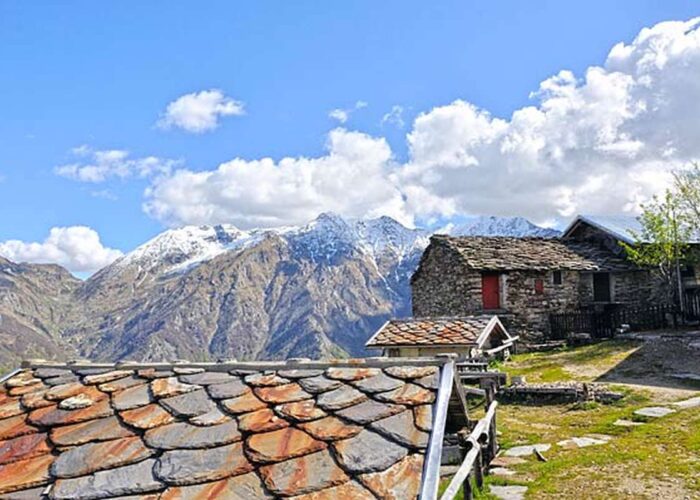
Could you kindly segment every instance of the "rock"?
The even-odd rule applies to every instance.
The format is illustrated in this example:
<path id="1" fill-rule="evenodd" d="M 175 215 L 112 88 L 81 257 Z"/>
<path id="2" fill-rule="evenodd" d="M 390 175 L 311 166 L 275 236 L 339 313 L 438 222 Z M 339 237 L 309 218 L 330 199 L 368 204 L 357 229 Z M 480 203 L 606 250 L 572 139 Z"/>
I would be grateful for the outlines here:
<path id="1" fill-rule="evenodd" d="M 525 496 L 527 492 L 527 487 L 523 486 L 505 486 L 489 485 L 489 489 L 490 493 L 501 500 L 524 500 Z"/>
<path id="2" fill-rule="evenodd" d="M 37 428 L 27 423 L 24 414 L 0 420 L 0 440 L 4 440 L 9 439 L 23 435 L 39 432 Z"/>
<path id="3" fill-rule="evenodd" d="M 337 457 L 345 470 L 352 474 L 384 471 L 407 455 L 407 449 L 388 440 L 376 433 L 365 429 L 353 438 L 333 443 Z"/>
<path id="4" fill-rule="evenodd" d="M 288 403 L 275 407 L 275 411 L 284 416 L 293 420 L 301 422 L 305 422 L 318 419 L 327 416 L 326 412 L 317 406 L 313 399 L 309 399 L 303 401 Z"/>
<path id="5" fill-rule="evenodd" d="M 621 427 L 632 427 L 644 425 L 642 422 L 637 422 L 629 420 L 623 419 L 617 419 L 613 424 L 613 425 Z"/>
<path id="6" fill-rule="evenodd" d="M 116 380 L 108 382 L 98 385 L 98 387 L 101 391 L 110 393 L 112 392 L 116 392 L 132 387 L 143 384 L 144 380 L 138 377 L 131 375 L 131 376 L 120 378 Z"/>
<path id="7" fill-rule="evenodd" d="M 249 375 L 245 377 L 245 382 L 250 385 L 256 387 L 272 387 L 276 386 L 290 383 L 290 380 L 285 378 L 281 377 L 274 373 L 255 373 Z"/>
<path id="8" fill-rule="evenodd" d="M 50 466 L 54 459 L 52 455 L 48 454 L 37 457 L 14 462 L 0 466 L 0 494 L 11 492 L 19 489 L 23 489 L 43 485 L 48 483 L 50 478 L 49 470 Z"/>
<path id="9" fill-rule="evenodd" d="M 202 449 L 166 451 L 158 460 L 153 472 L 158 478 L 170 484 L 181 485 L 195 484 L 207 481 L 212 481 L 253 471 L 253 467 L 246 459 L 241 442 L 218 447 Z"/>
<path id="10" fill-rule="evenodd" d="M 412 410 L 406 410 L 395 415 L 375 422 L 370 425 L 372 429 L 406 446 L 414 448 L 424 448 L 428 445 L 429 433 L 419 430 L 415 425 Z"/>
<path id="11" fill-rule="evenodd" d="M 690 399 L 682 401 L 672 403 L 674 407 L 675 406 L 681 409 L 688 409 L 693 408 L 700 407 L 700 397 L 695 397 Z"/>
<path id="12" fill-rule="evenodd" d="M 140 429 L 149 429 L 170 423 L 174 421 L 174 417 L 159 405 L 154 403 L 142 407 L 120 412 L 120 415 L 124 422 L 133 427 Z"/>
<path id="13" fill-rule="evenodd" d="M 439 369 L 435 366 L 417 367 L 403 366 L 397 366 L 393 367 L 389 367 L 384 370 L 390 376 L 403 379 L 414 379 L 426 377 L 437 373 Z"/>
<path id="14" fill-rule="evenodd" d="M 159 497 L 159 500 L 205 499 L 212 499 L 216 498 L 227 499 L 263 499 L 274 498 L 264 490 L 261 480 L 254 471 L 226 479 L 197 485 L 176 487 L 170 488 Z"/>
<path id="15" fill-rule="evenodd" d="M 115 370 L 107 372 L 84 376 L 84 383 L 88 385 L 99 384 L 110 382 L 123 378 L 133 374 L 133 372 L 129 370 Z"/>
<path id="16" fill-rule="evenodd" d="M 238 417 L 239 425 L 240 429 L 245 432 L 266 432 L 283 428 L 289 426 L 289 423 L 283 418 L 278 417 L 271 409 L 266 408 L 256 411 L 243 414 Z"/>
<path id="17" fill-rule="evenodd" d="M 373 393 L 389 391 L 401 387 L 404 382 L 388 376 L 381 371 L 376 375 L 358 380 L 352 382 L 352 385 L 364 392 L 373 394 Z"/>
<path id="18" fill-rule="evenodd" d="M 205 390 L 201 389 L 196 391 L 190 392 L 177 396 L 160 399 L 159 403 L 176 416 L 183 417 L 193 417 L 205 414 L 216 409 L 216 405 L 208 396 Z"/>
<path id="19" fill-rule="evenodd" d="M 663 407 L 645 407 L 647 408 L 642 408 L 635 411 L 634 412 L 635 415 L 654 418 L 657 418 L 665 416 L 675 412 L 675 410 Z"/>
<path id="20" fill-rule="evenodd" d="M 329 379 L 323 376 L 318 376 L 310 378 L 297 380 L 302 387 L 306 391 L 313 394 L 318 394 L 339 388 L 343 384 L 339 381 Z"/>
<path id="21" fill-rule="evenodd" d="M 238 414 L 259 410 L 267 407 L 267 405 L 259 399 L 251 392 L 231 399 L 226 399 L 220 402 L 227 411 L 235 415 Z"/>
<path id="22" fill-rule="evenodd" d="M 432 405 L 420 405 L 413 408 L 415 424 L 419 429 L 429 432 L 432 430 L 432 421 L 433 409 Z"/>
<path id="23" fill-rule="evenodd" d="M 217 408 L 202 415 L 190 418 L 189 421 L 191 423 L 198 426 L 210 426 L 224 423 L 230 421 L 232 418 L 224 414 Z"/>
<path id="24" fill-rule="evenodd" d="M 0 419 L 11 417 L 23 413 L 24 411 L 20 404 L 20 400 L 14 398 L 0 405 Z"/>
<path id="25" fill-rule="evenodd" d="M 150 384 L 152 394 L 157 398 L 161 398 L 177 396 L 183 394 L 202 388 L 199 386 L 181 382 L 175 377 L 167 377 L 165 378 L 160 378 L 153 380 Z"/>
<path id="26" fill-rule="evenodd" d="M 331 411 L 338 410 L 360 403 L 367 400 L 367 396 L 352 387 L 345 385 L 343 386 L 328 392 L 322 393 L 317 399 L 317 405 L 321 407 L 322 409 Z"/>
<path id="27" fill-rule="evenodd" d="M 435 393 L 432 391 L 413 384 L 408 383 L 403 386 L 392 391 L 380 393 L 376 395 L 376 398 L 382 401 L 398 404 L 413 405 L 417 405 L 431 403 L 435 400 Z"/>
<path id="28" fill-rule="evenodd" d="M 276 404 L 283 403 L 293 402 L 311 398 L 311 395 L 305 391 L 295 382 L 271 387 L 256 387 L 254 390 L 255 394 L 262 400 L 268 403 Z"/>
<path id="29" fill-rule="evenodd" d="M 215 399 L 227 399 L 237 397 L 247 393 L 251 392 L 250 388 L 240 379 L 237 378 L 229 382 L 207 386 L 207 390 L 210 396 Z"/>
<path id="30" fill-rule="evenodd" d="M 18 437 L 8 440 L 0 441 L 0 466 L 12 462 L 23 460 L 50 453 L 51 451 L 47 437 L 48 437 L 44 432 L 39 434 L 31 434 Z"/>
<path id="31" fill-rule="evenodd" d="M 178 422 L 154 428 L 147 431 L 144 436 L 144 440 L 149 447 L 169 450 L 181 448 L 189 449 L 209 447 L 232 443 L 242 439 L 241 434 L 238 429 L 238 424 L 234 419 L 228 422 L 217 425 L 205 427 L 197 426 L 182 422 Z"/>
<path id="32" fill-rule="evenodd" d="M 314 439 L 308 434 L 292 427 L 289 427 L 275 431 L 255 434 L 247 439 L 246 444 L 248 455 L 251 459 L 260 462 L 265 463 L 281 461 L 318 451 L 326 448 L 327 445 L 322 441 Z"/>
<path id="33" fill-rule="evenodd" d="M 66 410 L 73 410 L 90 407 L 94 402 L 88 395 L 80 394 L 61 401 L 58 405 L 58 408 Z"/>
<path id="34" fill-rule="evenodd" d="M 404 411 L 405 407 L 397 405 L 381 403 L 373 400 L 368 400 L 359 404 L 349 407 L 337 412 L 337 415 L 356 424 L 368 424 L 375 421 Z"/>
<path id="35" fill-rule="evenodd" d="M 597 437 L 585 436 L 583 437 L 575 437 L 568 439 L 560 441 L 557 444 L 562 447 L 567 448 L 582 448 L 590 446 L 607 444 L 610 438 L 608 435 L 606 440 Z"/>
<path id="36" fill-rule="evenodd" d="M 349 479 L 343 470 L 336 465 L 335 461 L 327 450 L 326 450 L 267 466 L 260 467 L 259 471 L 269 491 L 276 495 L 290 496 L 308 493 L 346 483 Z"/>
<path id="37" fill-rule="evenodd" d="M 139 463 L 99 472 L 92 475 L 69 479 L 58 479 L 50 495 L 53 499 L 68 500 L 80 498 L 103 498 L 107 496 L 138 495 L 163 489 L 165 485 L 154 477 L 153 470 L 156 460 L 148 459 Z"/>
<path id="38" fill-rule="evenodd" d="M 317 369 L 290 369 L 286 370 L 282 370 L 278 371 L 278 376 L 284 377 L 288 379 L 292 379 L 309 378 L 318 376 L 323 374 L 323 370 Z"/>
<path id="39" fill-rule="evenodd" d="M 129 388 L 112 394 L 112 403 L 116 410 L 127 410 L 147 405 L 153 401 L 150 393 L 148 384 L 143 384 L 138 386 L 134 386 Z"/>
<path id="40" fill-rule="evenodd" d="M 210 385 L 231 382 L 238 379 L 238 378 L 225 372 L 220 372 L 206 371 L 204 372 L 188 375 L 182 375 L 179 377 L 181 381 L 188 384 L 203 385 Z"/>
<path id="41" fill-rule="evenodd" d="M 350 425 L 335 417 L 331 416 L 322 419 L 306 423 L 300 424 L 299 427 L 313 436 L 314 438 L 325 441 L 334 441 L 348 438 L 356 435 L 362 431 L 362 427 Z"/>
<path id="42" fill-rule="evenodd" d="M 536 450 L 542 453 L 547 451 L 551 448 L 551 444 L 536 444 L 530 445 L 517 446 L 506 450 L 504 453 L 505 456 L 514 457 L 520 457 L 532 455 Z"/>
<path id="43" fill-rule="evenodd" d="M 54 427 L 51 431 L 50 436 L 53 443 L 59 446 L 75 446 L 86 443 L 96 441 L 102 441 L 133 436 L 133 432 L 122 426 L 116 417 L 112 416 L 104 418 L 92 420 L 86 422 L 65 426 Z"/>
<path id="44" fill-rule="evenodd" d="M 66 478 L 86 475 L 97 471 L 121 466 L 140 461 L 153 455 L 154 451 L 146 447 L 138 436 L 86 444 L 63 451 L 56 459 L 52 467 L 52 474 L 59 478 Z"/>
<path id="45" fill-rule="evenodd" d="M 528 462 L 521 458 L 517 457 L 513 457 L 501 455 L 493 459 L 490 464 L 493 467 L 505 467 L 517 465 Z"/>
<path id="46" fill-rule="evenodd" d="M 65 410 L 59 409 L 57 405 L 47 407 L 34 410 L 29 414 L 28 419 L 31 423 L 48 427 L 56 425 L 64 425 L 82 422 L 98 418 L 110 416 L 113 411 L 109 405 L 109 401 L 105 399 L 86 408 L 74 410 Z"/>
<path id="47" fill-rule="evenodd" d="M 419 454 L 414 454 L 406 457 L 386 470 L 380 472 L 365 474 L 359 476 L 360 481 L 375 494 L 377 498 L 390 499 L 410 499 L 417 498 L 419 494 L 420 482 L 413 479 L 422 475 L 423 457 Z"/>
<path id="48" fill-rule="evenodd" d="M 336 367 L 329 367 L 325 373 L 326 377 L 336 380 L 347 381 L 356 381 L 365 378 L 380 375 L 381 370 L 374 368 Z"/>
<path id="49" fill-rule="evenodd" d="M 437 390 L 439 386 L 439 374 L 437 371 L 436 373 L 420 378 L 412 380 L 416 384 L 427 389 Z"/>
<path id="50" fill-rule="evenodd" d="M 333 500 L 337 499 L 358 500 L 365 499 L 369 500 L 374 498 L 373 494 L 354 479 L 337 486 L 314 492 L 293 497 L 292 500 Z"/>
<path id="51" fill-rule="evenodd" d="M 516 474 L 516 472 L 510 469 L 502 467 L 495 467 L 490 469 L 489 470 L 489 474 L 492 475 L 496 476 L 507 477 L 512 476 Z"/>

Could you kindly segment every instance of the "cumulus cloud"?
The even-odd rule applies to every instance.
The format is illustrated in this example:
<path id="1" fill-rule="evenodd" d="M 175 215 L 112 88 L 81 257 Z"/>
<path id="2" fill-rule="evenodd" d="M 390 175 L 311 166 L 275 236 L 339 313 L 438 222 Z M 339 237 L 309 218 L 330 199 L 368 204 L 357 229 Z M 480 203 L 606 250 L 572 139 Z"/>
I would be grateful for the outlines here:
<path id="1" fill-rule="evenodd" d="M 216 170 L 200 172 L 182 169 L 158 180 L 147 191 L 145 209 L 148 214 L 171 225 L 231 222 L 242 227 L 266 227 L 305 222 L 323 211 L 332 211 L 352 216 L 388 214 L 409 223 L 402 209 L 404 203 L 400 191 L 392 182 L 392 153 L 386 141 L 357 132 L 350 132 L 339 128 L 330 132 L 327 142 L 327 154 L 316 158 L 284 158 L 277 163 L 269 158 L 251 161 L 236 159 L 222 164 Z"/>
<path id="2" fill-rule="evenodd" d="M 216 89 L 211 89 L 184 95 L 169 104 L 156 125 L 163 129 L 179 128 L 187 132 L 199 134 L 216 129 L 219 125 L 220 118 L 228 116 L 235 116 L 244 114 L 244 104 L 224 95 L 223 91 Z"/>
<path id="3" fill-rule="evenodd" d="M 151 176 L 167 174 L 181 162 L 177 160 L 164 159 L 153 156 L 138 158 L 131 158 L 129 152 L 124 150 L 94 150 L 88 146 L 84 145 L 71 150 L 77 161 L 55 167 L 54 171 L 57 175 L 82 182 L 98 183 L 103 182 L 111 178 L 118 178 L 123 179 L 131 177 L 138 177 L 142 178 Z"/>
<path id="4" fill-rule="evenodd" d="M 637 211 L 640 203 L 664 188 L 670 182 L 670 172 L 700 158 L 700 18 L 684 22 L 665 22 L 642 30 L 632 42 L 614 45 L 602 65 L 589 68 L 580 77 L 565 69 L 543 81 L 531 95 L 532 105 L 515 110 L 509 118 L 498 118 L 462 99 L 419 114 L 407 135 L 408 158 L 402 165 L 395 162 L 386 140 L 338 128 L 329 134 L 327 154 L 316 158 L 287 158 L 277 163 L 269 159 L 249 161 L 237 159 L 206 172 L 180 170 L 156 180 L 147 193 L 146 210 L 151 215 L 172 224 L 232 221 L 245 226 L 296 222 L 313 217 L 318 211 L 333 210 L 350 216 L 385 213 L 409 221 L 414 217 L 429 220 L 463 214 L 524 215 L 540 222 L 587 212 L 612 213 Z M 348 116 L 340 113 L 335 117 L 341 121 Z"/>
<path id="5" fill-rule="evenodd" d="M 51 229 L 48 237 L 42 242 L 26 242 L 18 240 L 10 240 L 0 243 L 0 255 L 15 262 L 44 263 L 53 263 L 61 265 L 72 272 L 91 273 L 111 263 L 122 255 L 121 251 L 103 246 L 97 231 L 85 226 L 73 226 L 69 227 L 55 227 Z"/>
<path id="6" fill-rule="evenodd" d="M 350 117 L 351 114 L 360 109 L 367 107 L 367 102 L 358 100 L 353 107 L 349 108 L 338 108 L 334 109 L 329 112 L 328 116 L 342 124 L 346 123 Z"/>

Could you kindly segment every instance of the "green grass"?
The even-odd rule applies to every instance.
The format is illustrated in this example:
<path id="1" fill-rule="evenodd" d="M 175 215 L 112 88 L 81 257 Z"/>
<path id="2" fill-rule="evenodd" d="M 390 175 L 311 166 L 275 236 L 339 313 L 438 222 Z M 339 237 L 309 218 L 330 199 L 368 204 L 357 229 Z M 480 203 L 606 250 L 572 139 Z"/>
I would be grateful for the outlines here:
<path id="1" fill-rule="evenodd" d="M 648 498 L 700 498 L 700 409 L 680 410 L 676 413 L 659 419 L 646 419 L 633 415 L 634 410 L 654 403 L 654 391 L 613 384 L 613 389 L 624 394 L 624 399 L 613 404 L 584 403 L 535 406 L 529 405 L 503 404 L 497 410 L 499 441 L 502 449 L 524 444 L 551 443 L 553 448 L 544 453 L 548 461 L 544 463 L 528 457 L 525 463 L 509 466 L 518 474 L 508 479 L 487 476 L 485 484 L 518 484 L 528 486 L 527 498 L 578 498 L 597 499 Z M 528 382 L 591 381 L 612 368 L 636 350 L 637 344 L 621 342 L 605 342 L 577 348 L 567 348 L 552 352 L 519 354 L 500 368 L 512 375 L 524 375 Z M 578 449 L 565 449 L 555 445 L 558 441 L 587 434 L 606 434 L 614 437 L 608 444 Z M 629 428 L 612 425 L 618 419 L 646 421 L 645 425 Z M 493 498 L 486 487 L 476 498 Z"/>

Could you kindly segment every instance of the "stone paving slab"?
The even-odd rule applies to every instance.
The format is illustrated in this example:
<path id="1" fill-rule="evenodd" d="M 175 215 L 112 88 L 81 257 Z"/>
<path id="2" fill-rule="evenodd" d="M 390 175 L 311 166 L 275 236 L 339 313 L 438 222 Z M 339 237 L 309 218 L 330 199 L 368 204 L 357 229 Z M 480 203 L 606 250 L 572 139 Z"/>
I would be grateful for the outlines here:
<path id="1" fill-rule="evenodd" d="M 502 486 L 490 485 L 489 488 L 490 491 L 493 495 L 502 500 L 524 500 L 527 491 L 527 487 L 523 486 Z"/>
<path id="2" fill-rule="evenodd" d="M 700 396 L 686 400 L 675 402 L 672 405 L 682 409 L 689 409 L 693 408 L 700 407 Z"/>
<path id="3" fill-rule="evenodd" d="M 644 416 L 646 417 L 657 418 L 665 416 L 675 412 L 675 410 L 669 408 L 663 407 L 645 407 L 647 408 L 642 408 L 635 411 L 634 412 L 635 415 Z"/>
<path id="4" fill-rule="evenodd" d="M 517 446 L 509 449 L 504 452 L 504 455 L 510 457 L 520 457 L 532 455 L 535 451 L 544 452 L 548 451 L 551 447 L 551 444 L 542 443 L 544 444 L 525 445 Z"/>
<path id="5" fill-rule="evenodd" d="M 617 419 L 613 424 L 613 425 L 621 427 L 632 427 L 641 426 L 645 424 L 642 422 L 638 422 L 625 419 Z"/>
<path id="6" fill-rule="evenodd" d="M 564 440 L 560 441 L 557 443 L 560 447 L 567 448 L 582 448 L 592 446 L 607 444 L 611 438 L 608 436 L 605 438 L 590 436 L 585 436 L 581 437 L 574 437 Z"/>

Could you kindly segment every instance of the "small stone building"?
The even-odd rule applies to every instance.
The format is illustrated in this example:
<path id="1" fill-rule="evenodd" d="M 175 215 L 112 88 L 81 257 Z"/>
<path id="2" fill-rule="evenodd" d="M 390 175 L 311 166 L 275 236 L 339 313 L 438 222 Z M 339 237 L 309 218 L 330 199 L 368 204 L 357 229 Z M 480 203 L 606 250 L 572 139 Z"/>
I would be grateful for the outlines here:
<path id="1" fill-rule="evenodd" d="M 641 306 L 654 302 L 657 288 L 648 270 L 638 267 L 628 260 L 625 255 L 595 241 L 573 238 L 453 237 L 435 234 L 431 240 L 412 279 L 413 315 L 419 317 L 462 316 L 496 313 L 511 333 L 533 340 L 549 332 L 549 314 L 585 309 L 600 310 L 628 305 Z"/>
<path id="2" fill-rule="evenodd" d="M 373 500 L 377 498 L 429 499 L 437 498 L 444 437 L 468 426 L 465 396 L 451 357 L 411 359 L 360 359 L 325 362 L 308 361 L 205 363 L 129 363 L 117 364 L 29 362 L 0 380 L 0 497 L 4 499 L 93 499 L 97 498 L 202 499 L 340 498 Z"/>
<path id="3" fill-rule="evenodd" d="M 507 358 L 512 350 L 517 339 L 509 334 L 497 316 L 491 315 L 442 318 L 421 318 L 393 319 L 385 323 L 368 341 L 366 345 L 369 349 L 382 348 L 386 357 L 408 357 L 431 356 L 442 353 L 456 353 L 460 359 L 488 356 Z"/>

